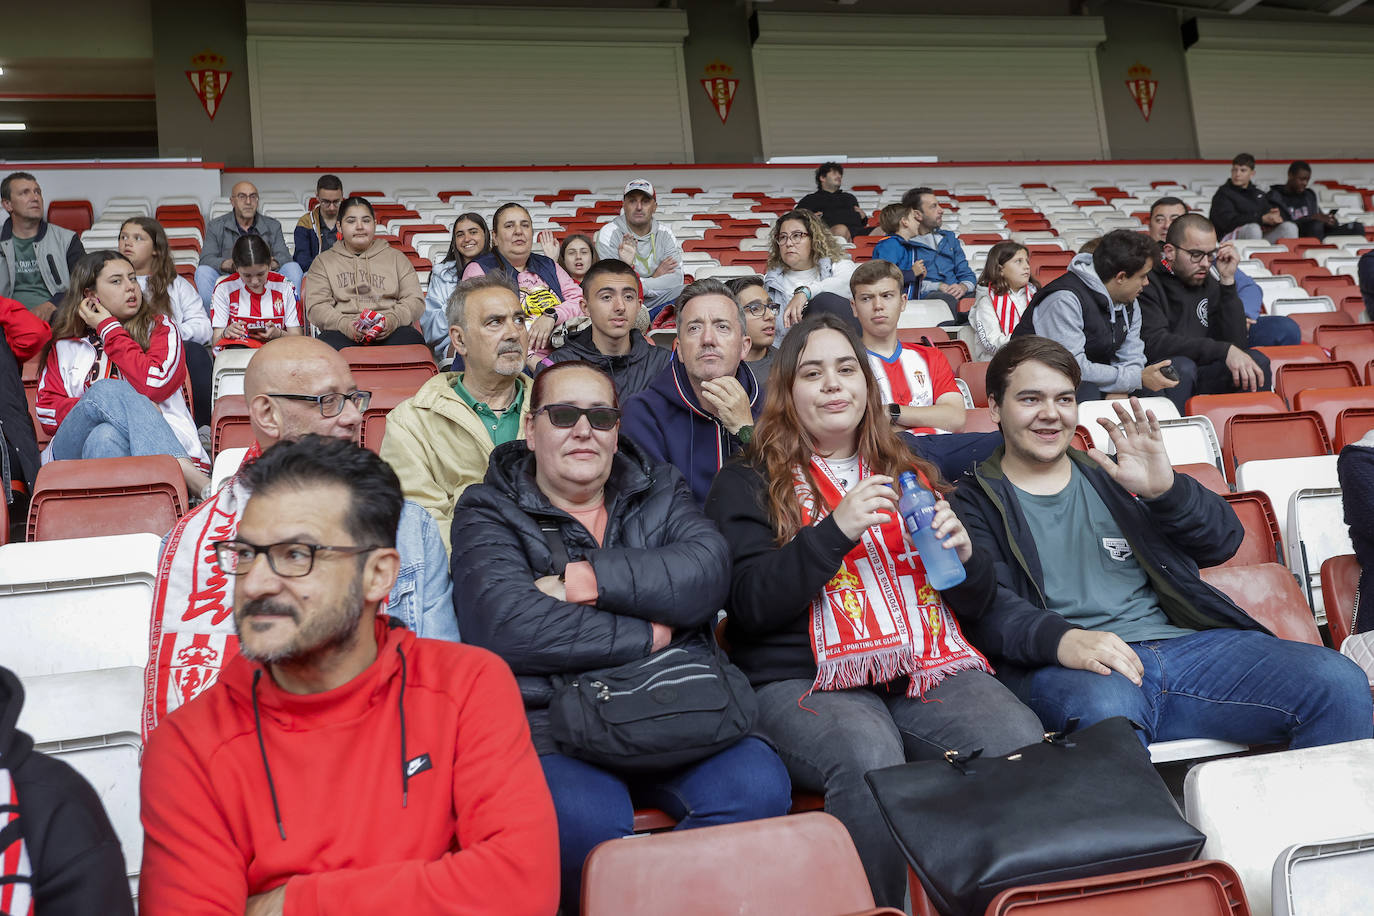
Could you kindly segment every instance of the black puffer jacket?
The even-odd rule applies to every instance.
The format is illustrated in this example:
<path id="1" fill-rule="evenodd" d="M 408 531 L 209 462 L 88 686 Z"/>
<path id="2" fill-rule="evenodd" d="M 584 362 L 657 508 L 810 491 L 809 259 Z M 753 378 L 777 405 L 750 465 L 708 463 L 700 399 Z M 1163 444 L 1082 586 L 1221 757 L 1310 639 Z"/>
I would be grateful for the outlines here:
<path id="1" fill-rule="evenodd" d="M 572 515 L 553 507 L 534 481 L 534 457 L 520 439 L 494 449 L 484 483 L 468 487 L 458 502 L 452 529 L 453 603 L 465 641 L 497 652 L 517 675 L 538 752 L 552 752 L 544 710 L 552 694 L 551 675 L 576 673 L 624 663 L 649 655 L 652 643 L 651 621 L 680 630 L 706 625 L 725 600 L 730 578 L 729 552 L 724 538 L 702 513 L 679 470 L 668 464 L 654 462 L 622 435 L 605 490 L 607 523 L 602 546 Z M 589 560 L 597 577 L 598 599 L 593 606 L 556 600 L 534 587 L 536 578 L 558 573 L 541 522 L 557 523 L 570 561 Z"/>
<path id="2" fill-rule="evenodd" d="M 552 351 L 539 371 L 550 365 L 573 360 L 583 360 L 600 367 L 612 377 L 619 399 L 623 403 L 631 396 L 645 389 L 671 360 L 672 349 L 652 345 L 639 330 L 630 331 L 631 347 L 628 354 L 606 356 L 598 350 L 592 338 L 593 330 L 589 327 L 568 337 L 563 346 Z"/>

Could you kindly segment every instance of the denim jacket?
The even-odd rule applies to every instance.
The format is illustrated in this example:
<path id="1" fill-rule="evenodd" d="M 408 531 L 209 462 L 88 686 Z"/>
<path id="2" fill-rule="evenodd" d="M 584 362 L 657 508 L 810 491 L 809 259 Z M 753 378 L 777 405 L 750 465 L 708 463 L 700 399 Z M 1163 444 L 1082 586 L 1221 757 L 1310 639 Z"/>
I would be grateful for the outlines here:
<path id="1" fill-rule="evenodd" d="M 452 602 L 448 555 L 433 517 L 416 503 L 405 500 L 396 537 L 401 563 L 396 582 L 388 598 L 387 614 L 402 620 L 418 637 L 460 642 L 458 625 Z"/>

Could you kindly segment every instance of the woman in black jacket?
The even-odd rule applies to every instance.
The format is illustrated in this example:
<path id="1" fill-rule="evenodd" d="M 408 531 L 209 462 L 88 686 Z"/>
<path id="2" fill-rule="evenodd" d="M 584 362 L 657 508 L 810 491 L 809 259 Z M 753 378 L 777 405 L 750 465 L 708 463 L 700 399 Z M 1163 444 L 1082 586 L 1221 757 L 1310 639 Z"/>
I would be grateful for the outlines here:
<path id="1" fill-rule="evenodd" d="M 553 692 L 551 677 L 625 664 L 664 648 L 676 632 L 709 626 L 729 587 L 729 554 L 723 538 L 702 515 L 683 477 L 671 464 L 655 464 L 628 439 L 619 438 L 619 410 L 611 379 L 589 363 L 567 362 L 545 369 L 533 383 L 527 440 L 504 443 L 493 452 L 485 482 L 466 489 L 458 503 L 452 530 L 454 605 L 466 641 L 501 654 L 517 675 L 559 820 L 563 913 L 577 912 L 583 859 L 598 842 L 632 833 L 634 805 L 655 806 L 680 819 L 679 829 L 783 815 L 790 805 L 790 784 L 778 756 L 760 739 L 748 736 L 703 761 L 673 771 L 630 777 L 560 753 L 549 732 L 548 708 Z M 568 561 L 561 571 L 549 538 L 561 540 Z"/>
<path id="2" fill-rule="evenodd" d="M 846 824 L 863 861 L 878 906 L 903 906 L 906 865 L 863 778 L 872 769 L 941 756 L 948 750 L 1002 754 L 1038 740 L 1043 732 L 1035 716 L 995 679 L 983 657 L 965 641 L 952 613 L 980 615 L 993 603 L 997 586 L 991 562 L 973 549 L 964 527 L 942 499 L 931 522 L 945 549 L 956 550 L 967 572 L 964 583 L 938 594 L 926 581 L 925 571 L 901 528 L 893 484 L 901 471 L 915 471 L 929 486 L 944 487 L 934 466 L 912 454 L 894 432 L 861 344 L 843 320 L 824 314 L 805 318 L 788 333 L 774 361 L 765 406 L 749 450 L 718 473 L 705 507 L 730 544 L 733 566 L 726 630 L 733 660 L 747 673 L 759 696 L 759 730 L 775 744 L 796 786 L 825 793 L 826 810 Z"/>

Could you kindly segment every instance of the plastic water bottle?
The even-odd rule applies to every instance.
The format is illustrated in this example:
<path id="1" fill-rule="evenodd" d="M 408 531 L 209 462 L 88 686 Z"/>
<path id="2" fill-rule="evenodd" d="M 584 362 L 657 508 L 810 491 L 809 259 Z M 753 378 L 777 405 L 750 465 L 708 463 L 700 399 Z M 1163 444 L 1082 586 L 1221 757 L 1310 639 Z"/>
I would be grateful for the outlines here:
<path id="1" fill-rule="evenodd" d="M 899 498 L 899 511 L 925 568 L 928 583 L 939 592 L 957 586 L 965 580 L 966 572 L 954 549 L 945 549 L 932 527 L 936 498 L 930 490 L 922 485 L 915 474 L 909 471 L 900 473 L 898 482 Z"/>

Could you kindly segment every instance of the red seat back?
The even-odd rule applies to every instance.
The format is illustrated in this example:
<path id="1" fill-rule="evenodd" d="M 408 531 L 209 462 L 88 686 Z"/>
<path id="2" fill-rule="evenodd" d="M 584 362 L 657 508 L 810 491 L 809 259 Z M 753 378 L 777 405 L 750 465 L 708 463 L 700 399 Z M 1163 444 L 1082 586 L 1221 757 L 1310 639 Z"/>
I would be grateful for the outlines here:
<path id="1" fill-rule="evenodd" d="M 405 389 L 412 394 L 439 371 L 429 347 L 417 345 L 371 347 L 363 346 L 342 348 L 339 352 L 348 360 L 355 384 L 362 390 Z"/>
<path id="2" fill-rule="evenodd" d="M 1296 392 L 1305 388 L 1355 387 L 1361 383 L 1355 362 L 1340 360 L 1323 363 L 1299 363 L 1284 365 L 1274 374 L 1274 390 L 1292 407 Z M 1374 352 L 1374 341 L 1370 341 L 1370 349 Z"/>
<path id="3" fill-rule="evenodd" d="M 93 221 L 93 208 L 89 201 L 82 199 L 52 201 L 48 206 L 47 215 L 48 222 L 58 225 L 80 235 L 91 228 Z"/>
<path id="4" fill-rule="evenodd" d="M 28 523 L 28 540 L 47 540 L 147 532 L 159 535 L 167 534 L 188 506 L 184 477 L 176 459 L 165 455 L 139 457 L 53 461 L 42 467 L 36 479 Z"/>
<path id="5" fill-rule="evenodd" d="M 1333 452 L 1338 453 L 1346 446 L 1361 439 L 1369 430 L 1374 429 L 1374 406 L 1369 407 L 1348 407 L 1338 413 L 1332 441 Z"/>
<path id="6" fill-rule="evenodd" d="M 360 440 L 362 445 L 375 453 L 379 453 L 385 434 L 387 416 L 392 409 L 413 395 L 415 391 L 404 388 L 380 388 L 373 390 L 368 409 L 364 412 Z"/>
<path id="7" fill-rule="evenodd" d="M 1307 388 L 1297 392 L 1295 396 L 1295 407 L 1299 410 L 1314 410 L 1320 414 L 1327 430 L 1335 431 L 1337 417 L 1342 410 L 1352 407 L 1374 407 L 1374 386 L 1348 386 L 1336 388 Z"/>
<path id="8" fill-rule="evenodd" d="M 1350 634 L 1353 612 L 1361 571 L 1358 561 L 1353 554 L 1330 557 L 1323 562 L 1320 571 L 1324 607 L 1333 647 L 1339 650 L 1343 642 Z"/>
<path id="9" fill-rule="evenodd" d="M 245 448 L 251 446 L 255 440 L 249 417 L 247 400 L 241 395 L 223 395 L 215 401 L 212 416 L 212 441 L 211 456 L 217 456 L 223 450 L 229 448 Z"/>
<path id="10" fill-rule="evenodd" d="M 1235 468 L 1242 463 L 1252 460 L 1315 456 L 1330 454 L 1330 443 L 1320 415 L 1313 411 L 1297 411 L 1278 414 L 1234 415 L 1228 420 L 1223 451 L 1224 464 L 1233 478 Z"/>
<path id="11" fill-rule="evenodd" d="M 1222 494 L 1236 514 L 1245 530 L 1244 539 L 1234 556 L 1220 566 L 1248 566 L 1263 563 L 1277 563 L 1282 554 L 1281 537 L 1276 517 L 1268 495 L 1262 491 L 1241 491 Z"/>
<path id="12" fill-rule="evenodd" d="M 1214 464 L 1206 463 L 1191 463 L 1180 465 L 1174 465 L 1174 473 L 1182 473 L 1192 477 L 1208 489 L 1223 496 L 1230 494 L 1231 490 L 1224 475 Z"/>
<path id="13" fill-rule="evenodd" d="M 1314 618 L 1302 591 L 1288 569 L 1277 563 L 1265 563 L 1260 565 L 1211 567 L 1201 571 L 1203 580 L 1226 594 L 1253 618 L 1280 638 L 1321 646 L 1322 640 Z"/>
<path id="14" fill-rule="evenodd" d="M 988 401 L 986 387 L 986 378 L 988 362 L 976 361 L 970 361 L 961 364 L 956 371 L 957 377 L 965 382 L 968 387 L 975 406 L 982 407 L 988 406 Z"/>

